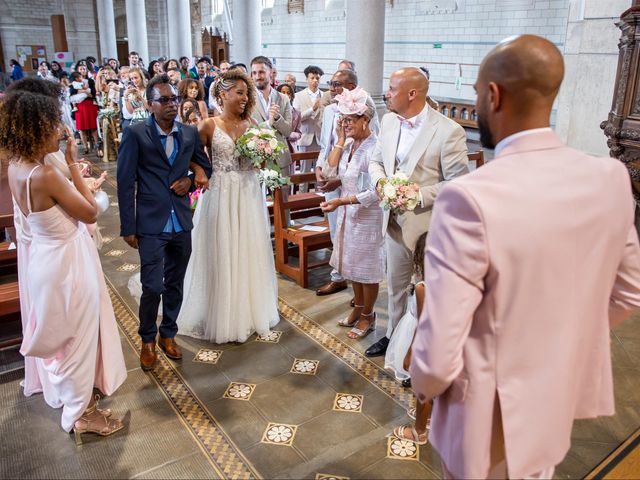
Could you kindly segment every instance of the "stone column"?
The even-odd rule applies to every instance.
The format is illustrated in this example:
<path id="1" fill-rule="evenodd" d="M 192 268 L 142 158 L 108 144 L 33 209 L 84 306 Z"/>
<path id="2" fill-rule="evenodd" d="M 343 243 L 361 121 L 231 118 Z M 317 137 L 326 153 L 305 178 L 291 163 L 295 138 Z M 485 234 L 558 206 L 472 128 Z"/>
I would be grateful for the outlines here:
<path id="1" fill-rule="evenodd" d="M 192 57 L 191 27 L 191 12 L 189 0 L 167 0 L 168 35 L 169 41 L 169 58 L 173 58 L 178 59 L 182 56 Z"/>
<path id="2" fill-rule="evenodd" d="M 346 53 L 345 58 L 355 62 L 359 85 L 367 91 L 379 108 L 383 106 L 383 95 L 384 89 L 383 84 L 385 21 L 385 0 L 347 0 L 346 19 Z"/>
<path id="3" fill-rule="evenodd" d="M 147 33 L 147 21 L 144 0 L 126 0 L 126 12 L 128 45 L 129 51 L 137 51 L 144 62 L 145 66 L 149 65 L 150 61 L 149 55 Z"/>
<path id="4" fill-rule="evenodd" d="M 261 14 L 262 8 L 260 0 L 233 0 L 233 42 L 230 46 L 230 53 L 231 61 L 235 62 L 244 63 L 250 68 L 249 64 L 252 58 L 261 54 Z"/>
<path id="5" fill-rule="evenodd" d="M 114 15 L 113 0 L 102 0 L 97 2 L 97 11 L 100 46 L 100 56 L 103 58 L 117 58 L 117 50 L 116 33 Z"/>

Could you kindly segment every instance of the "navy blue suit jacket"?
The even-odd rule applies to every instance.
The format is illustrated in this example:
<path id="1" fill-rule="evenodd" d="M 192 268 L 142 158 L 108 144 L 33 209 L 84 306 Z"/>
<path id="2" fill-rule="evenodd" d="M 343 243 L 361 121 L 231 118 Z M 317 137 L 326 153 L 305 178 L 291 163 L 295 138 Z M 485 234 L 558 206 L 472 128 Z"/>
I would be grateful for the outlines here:
<path id="1" fill-rule="evenodd" d="M 124 130 L 118 153 L 117 169 L 118 195 L 122 236 L 138 234 L 158 234 L 162 233 L 173 208 L 182 227 L 186 232 L 193 228 L 188 195 L 178 196 L 169 187 L 175 181 L 188 175 L 190 162 L 194 162 L 203 168 L 208 177 L 211 177 L 212 169 L 195 127 L 177 123 L 179 150 L 172 166 L 169 162 L 156 127 L 154 117 L 150 116 L 146 121 L 133 124 Z"/>

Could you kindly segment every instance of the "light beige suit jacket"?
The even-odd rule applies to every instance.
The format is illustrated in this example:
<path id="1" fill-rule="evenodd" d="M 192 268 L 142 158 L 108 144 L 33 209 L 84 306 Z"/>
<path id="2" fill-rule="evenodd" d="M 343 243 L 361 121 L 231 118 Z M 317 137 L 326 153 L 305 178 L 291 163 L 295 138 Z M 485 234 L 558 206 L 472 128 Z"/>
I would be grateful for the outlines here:
<path id="1" fill-rule="evenodd" d="M 421 399 L 436 397 L 431 422 L 430 441 L 455 478 L 486 478 L 490 467 L 506 457 L 509 478 L 523 478 L 559 464 L 569 450 L 573 419 L 614 414 L 614 403 L 609 329 L 640 306 L 640 250 L 634 224 L 634 206 L 628 172 L 621 162 L 608 158 L 594 158 L 565 146 L 553 132 L 542 132 L 515 139 L 489 164 L 444 186 L 436 202 L 425 253 L 426 299 L 414 342 L 410 372 L 414 390 Z"/>
<path id="2" fill-rule="evenodd" d="M 397 216 L 396 220 L 402 230 L 403 241 L 406 247 L 413 251 L 418 238 L 428 230 L 433 206 L 437 194 L 447 181 L 469 172 L 465 130 L 460 125 L 429 107 L 427 118 L 421 126 L 416 140 L 408 155 L 405 171 L 411 182 L 417 183 L 420 187 L 423 203 L 414 210 Z M 400 133 L 400 122 L 396 114 L 390 113 L 384 116 L 381 123 L 381 132 L 369 166 L 369 171 L 373 185 L 377 185 L 380 180 L 392 176 L 396 171 L 396 154 Z M 385 210 L 383 224 L 383 233 L 386 233 L 390 214 Z"/>
<path id="3" fill-rule="evenodd" d="M 286 138 L 291 134 L 292 122 L 291 106 L 289 97 L 272 88 L 270 94 L 271 105 L 277 104 L 280 108 L 280 117 L 271 127 L 276 130 L 276 137 L 287 146 Z M 252 113 L 252 118 L 259 124 L 267 122 L 269 118 L 268 112 L 266 112 L 259 98 L 256 98 L 256 104 Z M 283 169 L 287 167 L 291 164 L 291 156 L 287 147 L 278 164 Z M 257 96 L 262 94 L 258 91 L 256 91 Z"/>
<path id="4" fill-rule="evenodd" d="M 306 88 L 296 94 L 292 105 L 301 112 L 301 120 L 300 127 L 301 137 L 296 144 L 303 147 L 310 146 L 315 138 L 319 145 L 320 139 L 323 115 L 323 109 L 319 106 L 314 112 L 313 103 L 315 102 L 309 94 L 309 89 Z"/>

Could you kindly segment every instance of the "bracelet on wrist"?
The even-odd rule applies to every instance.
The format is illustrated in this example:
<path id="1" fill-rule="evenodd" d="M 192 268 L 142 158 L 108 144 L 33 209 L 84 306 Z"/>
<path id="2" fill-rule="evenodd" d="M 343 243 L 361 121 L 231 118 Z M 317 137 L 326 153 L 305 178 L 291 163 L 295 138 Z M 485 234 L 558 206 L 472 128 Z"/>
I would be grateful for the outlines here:
<path id="1" fill-rule="evenodd" d="M 344 146 L 343 145 L 339 145 L 337 144 L 333 147 L 335 148 L 339 148 L 337 149 L 343 150 L 344 148 Z"/>

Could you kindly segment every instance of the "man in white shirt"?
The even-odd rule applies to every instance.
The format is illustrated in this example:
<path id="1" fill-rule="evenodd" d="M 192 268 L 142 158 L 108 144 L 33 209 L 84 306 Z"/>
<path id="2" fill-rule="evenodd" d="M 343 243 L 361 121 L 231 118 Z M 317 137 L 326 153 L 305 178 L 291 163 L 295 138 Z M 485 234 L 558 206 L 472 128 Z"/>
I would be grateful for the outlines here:
<path id="1" fill-rule="evenodd" d="M 276 130 L 276 136 L 278 140 L 286 144 L 285 139 L 290 135 L 292 123 L 291 114 L 291 106 L 289 97 L 279 92 L 272 88 L 270 83 L 272 66 L 271 62 L 267 57 L 259 56 L 251 60 L 251 76 L 255 84 L 257 100 L 251 117 L 258 123 L 266 123 L 272 128 Z M 278 164 L 283 169 L 283 173 L 288 174 L 287 168 L 291 163 L 290 151 L 286 148 Z"/>
<path id="2" fill-rule="evenodd" d="M 323 176 L 322 169 L 327 158 L 337 140 L 336 126 L 339 115 L 334 100 L 335 96 L 342 93 L 343 89 L 352 90 L 358 87 L 358 79 L 356 73 L 352 70 L 338 70 L 333 76 L 329 84 L 330 88 L 328 93 L 332 102 L 323 109 L 323 117 L 320 138 L 320 152 L 315 170 L 318 190 L 325 193 L 326 202 L 341 196 L 340 184 L 340 178 L 328 179 Z M 347 287 L 347 283 L 337 270 L 333 269 L 330 275 L 330 281 L 315 291 L 318 296 L 328 295 L 343 290 Z M 332 241 L 335 233 L 338 213 L 334 211 L 327 214 Z M 374 113 L 369 123 L 370 131 L 377 135 L 379 130 L 378 114 Z M 375 105 L 373 101 L 368 95 L 367 104 L 375 113 Z"/>
<path id="3" fill-rule="evenodd" d="M 319 139 L 321 131 L 322 121 L 322 112 L 320 100 L 322 93 L 319 88 L 320 79 L 324 73 L 321 68 L 312 65 L 306 67 L 304 71 L 308 86 L 300 92 L 296 93 L 293 103 L 293 107 L 300 111 L 301 116 L 300 129 L 301 137 L 297 142 L 299 152 L 315 151 L 319 151 Z M 306 160 L 301 163 L 301 172 L 308 172 L 312 170 L 314 161 Z"/>
<path id="4" fill-rule="evenodd" d="M 407 288 L 411 282 L 414 250 L 419 237 L 428 231 L 433 206 L 438 192 L 449 180 L 468 173 L 468 161 L 465 130 L 458 124 L 427 105 L 428 79 L 418 68 L 405 68 L 395 72 L 390 76 L 389 88 L 386 94 L 387 106 L 391 112 L 383 117 L 380 136 L 369 166 L 371 182 L 379 188 L 381 182 L 401 170 L 412 181 L 420 186 L 421 203 L 413 210 L 398 215 L 385 211 L 382 231 L 386 232 L 388 307 L 389 318 L 386 335 L 365 351 L 366 356 L 385 355 L 389 340 L 405 311 L 407 302 Z"/>

